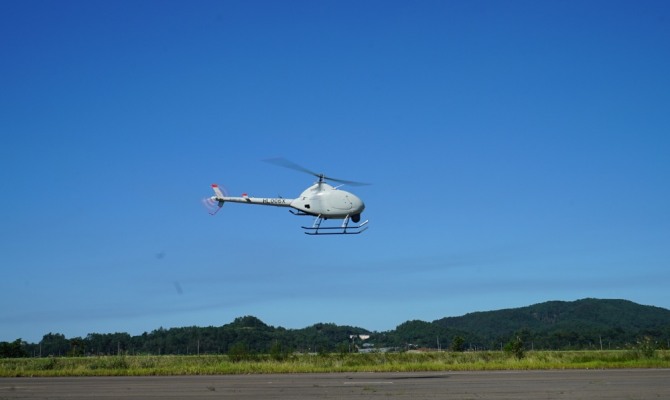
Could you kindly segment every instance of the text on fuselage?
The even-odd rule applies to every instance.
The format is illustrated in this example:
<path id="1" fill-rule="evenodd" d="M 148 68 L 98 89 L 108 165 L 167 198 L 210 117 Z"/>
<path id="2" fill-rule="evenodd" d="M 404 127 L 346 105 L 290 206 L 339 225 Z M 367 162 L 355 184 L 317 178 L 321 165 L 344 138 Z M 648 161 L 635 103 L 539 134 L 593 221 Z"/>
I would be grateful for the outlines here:
<path id="1" fill-rule="evenodd" d="M 274 198 L 265 198 L 261 201 L 265 204 L 288 204 L 290 203 L 286 200 L 288 199 Z"/>

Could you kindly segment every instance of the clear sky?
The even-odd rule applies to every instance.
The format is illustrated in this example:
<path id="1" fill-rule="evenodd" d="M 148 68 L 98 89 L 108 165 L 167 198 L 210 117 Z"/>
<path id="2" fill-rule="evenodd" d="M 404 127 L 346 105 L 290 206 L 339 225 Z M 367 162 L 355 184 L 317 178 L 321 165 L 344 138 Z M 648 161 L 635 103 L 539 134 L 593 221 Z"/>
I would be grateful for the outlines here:
<path id="1" fill-rule="evenodd" d="M 0 341 L 38 341 L 49 331 L 71 337 L 97 333 L 126 332 L 135 335 L 162 327 L 219 326 L 250 314 L 271 325 L 297 329 L 325 321 L 383 331 L 415 318 L 426 321 L 473 312 L 524 306 L 550 300 L 614 297 L 670 309 L 670 4 L 666 1 L 120 1 L 26 1 L 0 1 Z M 344 187 L 364 199 L 370 229 L 360 236 L 310 237 L 299 228 L 312 220 L 290 215 L 286 209 L 228 204 L 213 218 L 201 205 L 215 181 L 236 195 L 297 197 L 315 178 L 261 161 L 278 156 L 341 179 L 371 182 L 372 186 Z"/>

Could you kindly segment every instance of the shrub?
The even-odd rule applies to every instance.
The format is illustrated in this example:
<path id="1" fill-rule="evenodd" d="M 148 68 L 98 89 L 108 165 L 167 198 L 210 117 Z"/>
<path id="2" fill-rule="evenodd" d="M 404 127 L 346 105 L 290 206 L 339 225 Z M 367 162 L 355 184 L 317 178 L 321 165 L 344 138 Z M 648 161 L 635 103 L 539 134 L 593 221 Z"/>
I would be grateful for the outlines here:
<path id="1" fill-rule="evenodd" d="M 229 349 L 228 354 L 229 359 L 233 362 L 238 362 L 246 360 L 249 360 L 251 356 L 248 350 L 246 344 L 239 342 L 236 343 Z"/>
<path id="2" fill-rule="evenodd" d="M 283 361 L 287 359 L 289 354 L 288 353 L 288 352 L 283 349 L 281 344 L 277 341 L 275 341 L 272 346 L 270 350 L 270 356 L 273 360 L 278 361 Z"/>
<path id="3" fill-rule="evenodd" d="M 636 352 L 643 358 L 654 358 L 656 351 L 656 345 L 650 336 L 646 336 L 639 340 L 638 341 L 636 347 Z"/>
<path id="4" fill-rule="evenodd" d="M 514 355 L 519 361 L 525 357 L 524 345 L 522 340 L 518 335 L 516 338 L 511 340 L 505 345 L 504 350 L 506 353 Z"/>

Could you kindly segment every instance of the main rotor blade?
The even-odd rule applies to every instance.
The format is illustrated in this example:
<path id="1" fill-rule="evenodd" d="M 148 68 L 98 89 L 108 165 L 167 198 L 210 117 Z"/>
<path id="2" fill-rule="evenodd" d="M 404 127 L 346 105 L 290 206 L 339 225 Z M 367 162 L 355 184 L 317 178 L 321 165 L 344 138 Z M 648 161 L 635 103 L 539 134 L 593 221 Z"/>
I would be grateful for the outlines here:
<path id="1" fill-rule="evenodd" d="M 338 182 L 344 184 L 346 184 L 352 186 L 365 186 L 372 185 L 369 183 L 355 181 L 352 181 L 334 178 L 329 178 L 331 177 L 324 176 L 324 179 L 333 182 Z"/>
<path id="2" fill-rule="evenodd" d="M 291 161 L 281 157 L 276 157 L 263 160 L 263 161 L 279 166 L 291 169 L 310 174 L 322 180 L 327 180 L 333 182 L 337 182 L 354 186 L 360 186 L 371 185 L 367 183 L 346 180 L 329 177 L 323 174 L 320 174 L 303 167 Z"/>
<path id="3" fill-rule="evenodd" d="M 307 173 L 313 175 L 317 177 L 321 177 L 322 175 L 314 172 L 303 167 L 291 161 L 281 157 L 277 157 L 273 158 L 264 159 L 263 161 L 279 166 L 299 171 Z"/>

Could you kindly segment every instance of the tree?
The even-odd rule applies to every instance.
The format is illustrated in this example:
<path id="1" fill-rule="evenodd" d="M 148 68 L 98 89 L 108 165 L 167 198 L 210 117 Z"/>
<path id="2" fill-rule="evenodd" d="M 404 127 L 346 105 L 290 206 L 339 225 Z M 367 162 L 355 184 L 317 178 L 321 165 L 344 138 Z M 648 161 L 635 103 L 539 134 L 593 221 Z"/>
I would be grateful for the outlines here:
<path id="1" fill-rule="evenodd" d="M 15 341 L 10 343 L 8 342 L 0 342 L 0 358 L 21 358 L 29 356 L 22 345 L 22 339 L 16 339 Z"/>
<path id="2" fill-rule="evenodd" d="M 76 338 L 70 339 L 70 348 L 67 353 L 68 356 L 71 357 L 81 356 L 84 355 L 85 345 L 85 340 L 79 337 L 74 337 Z"/>
<path id="3" fill-rule="evenodd" d="M 463 352 L 465 349 L 464 345 L 465 341 L 463 337 L 459 336 L 455 336 L 452 341 L 450 348 L 451 351 L 458 352 Z"/>
<path id="4" fill-rule="evenodd" d="M 50 333 L 43 336 L 43 338 L 40 343 L 42 347 L 42 353 L 46 355 L 57 356 L 61 356 L 66 354 L 70 349 L 70 341 L 66 339 L 63 334 L 54 333 Z"/>
<path id="5" fill-rule="evenodd" d="M 520 360 L 525 357 L 524 346 L 523 341 L 520 336 L 516 336 L 516 338 L 511 340 L 506 344 L 504 349 L 506 353 L 514 355 L 518 360 Z"/>

